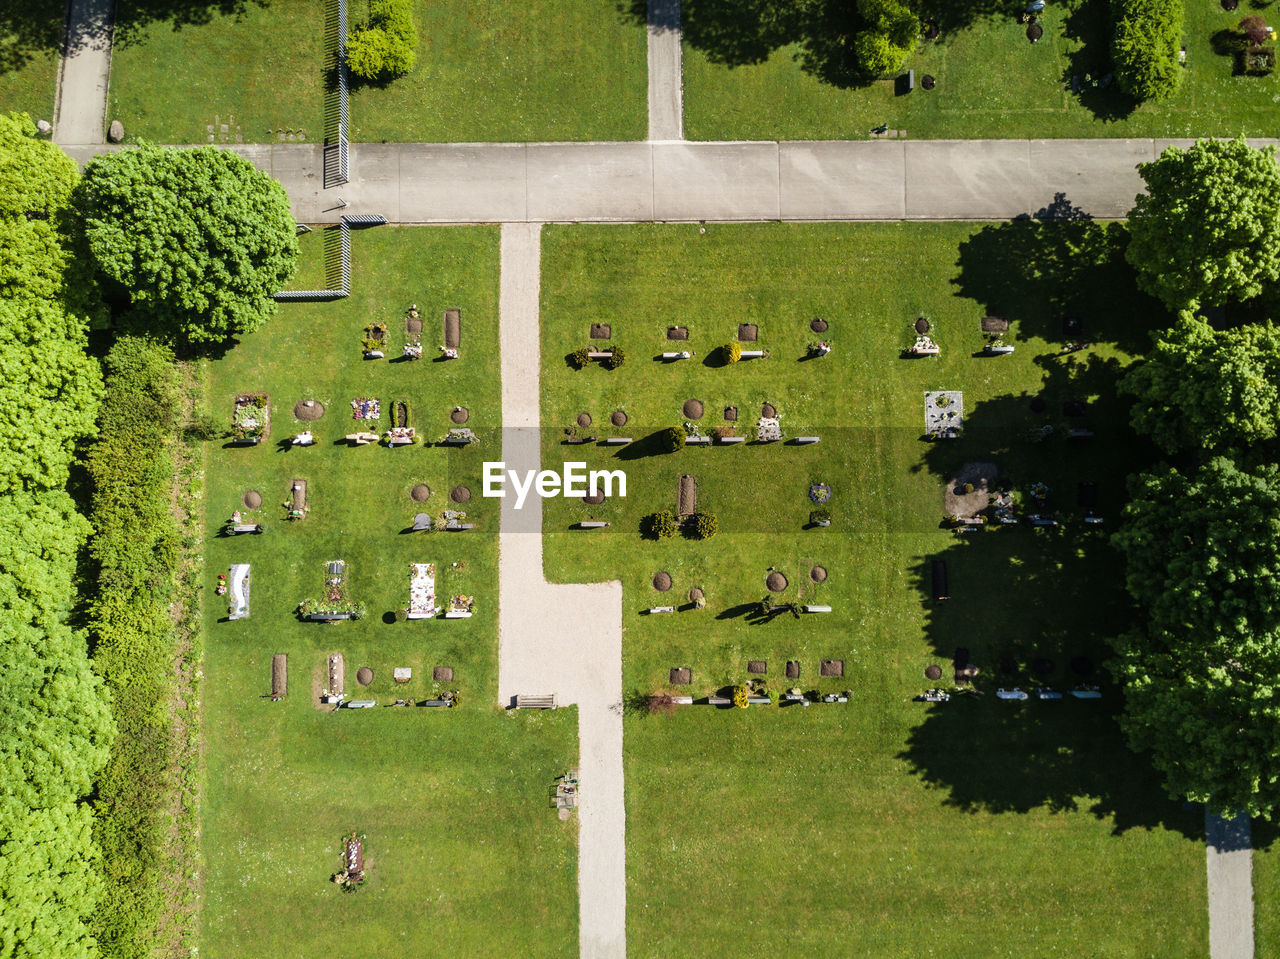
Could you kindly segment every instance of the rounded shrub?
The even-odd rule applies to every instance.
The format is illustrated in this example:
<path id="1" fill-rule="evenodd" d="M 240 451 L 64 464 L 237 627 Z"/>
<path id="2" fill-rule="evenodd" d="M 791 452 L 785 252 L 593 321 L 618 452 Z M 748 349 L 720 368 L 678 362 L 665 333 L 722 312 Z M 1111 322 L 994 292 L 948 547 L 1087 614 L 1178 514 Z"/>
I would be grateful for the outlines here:
<path id="1" fill-rule="evenodd" d="M 749 705 L 748 700 L 750 693 L 748 687 L 741 684 L 733 686 L 732 697 L 733 704 L 736 708 L 745 709 Z"/>
<path id="2" fill-rule="evenodd" d="M 663 452 L 671 453 L 676 452 L 684 448 L 686 444 L 687 432 L 683 426 L 674 426 L 663 430 L 659 437 L 661 448 Z"/>
<path id="3" fill-rule="evenodd" d="M 722 347 L 724 358 L 726 363 L 731 364 L 739 362 L 741 358 L 742 348 L 737 342 L 731 342 L 726 344 Z"/>
<path id="4" fill-rule="evenodd" d="M 643 521 L 642 526 L 643 535 L 650 539 L 659 540 L 671 538 L 677 531 L 678 525 L 674 516 L 669 510 L 661 510 L 648 515 Z"/>
<path id="5" fill-rule="evenodd" d="M 580 370 L 586 367 L 589 362 L 589 355 L 590 351 L 588 347 L 580 347 L 569 354 L 569 363 L 575 369 Z"/>
<path id="6" fill-rule="evenodd" d="M 699 512 L 694 516 L 692 529 L 693 537 L 700 540 L 709 539 L 718 533 L 718 519 L 712 514 Z"/>
<path id="7" fill-rule="evenodd" d="M 625 354 L 623 350 L 619 345 L 612 348 L 608 357 L 604 359 L 603 364 L 606 369 L 613 370 L 622 366 L 625 360 Z"/>

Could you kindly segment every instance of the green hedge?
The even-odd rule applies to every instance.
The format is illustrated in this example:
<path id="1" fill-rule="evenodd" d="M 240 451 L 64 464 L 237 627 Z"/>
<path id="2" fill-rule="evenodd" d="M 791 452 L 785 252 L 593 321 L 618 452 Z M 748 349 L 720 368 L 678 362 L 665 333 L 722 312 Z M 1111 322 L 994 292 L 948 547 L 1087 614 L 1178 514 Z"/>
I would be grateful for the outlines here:
<path id="1" fill-rule="evenodd" d="M 1183 30 L 1184 13 L 1182 0 L 1111 0 L 1111 15 L 1114 26 L 1112 51 L 1117 83 L 1122 90 L 1140 101 L 1159 100 L 1169 96 L 1176 90 L 1182 73 L 1178 58 Z"/>
<path id="2" fill-rule="evenodd" d="M 95 665 L 111 690 L 119 735 L 97 783 L 97 828 L 107 886 L 94 928 L 108 955 L 144 959 L 152 955 L 163 900 L 159 882 L 169 856 L 163 810 L 172 796 L 172 723 L 167 711 L 173 688 L 174 629 L 169 610 L 180 553 L 179 529 L 169 510 L 174 468 L 172 452 L 179 412 L 179 384 L 171 350 L 149 339 L 122 336 L 106 357 L 107 379 L 97 441 L 87 463 L 93 486 L 93 557 L 98 565 L 98 590 L 90 609 L 90 626 L 97 638 Z"/>

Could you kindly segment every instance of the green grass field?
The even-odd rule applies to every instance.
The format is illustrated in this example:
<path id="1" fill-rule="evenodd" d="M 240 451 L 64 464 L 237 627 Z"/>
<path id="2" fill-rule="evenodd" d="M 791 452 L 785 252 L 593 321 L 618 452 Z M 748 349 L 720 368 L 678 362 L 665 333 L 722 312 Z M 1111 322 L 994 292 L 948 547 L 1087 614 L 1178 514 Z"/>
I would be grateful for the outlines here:
<path id="1" fill-rule="evenodd" d="M 0 0 L 0 112 L 28 112 L 33 120 L 44 119 L 52 122 L 65 11 L 61 4 L 28 3 L 23 0 Z"/>
<path id="2" fill-rule="evenodd" d="M 945 25 L 938 41 L 923 43 L 902 69 L 914 68 L 918 89 L 906 96 L 895 96 L 893 81 L 879 81 L 867 87 L 840 89 L 803 70 L 791 45 L 768 53 L 768 44 L 749 45 L 751 56 L 767 59 L 729 67 L 742 58 L 713 21 L 700 29 L 696 7 L 686 17 L 684 75 L 685 135 L 698 140 L 775 139 L 861 139 L 882 122 L 914 139 L 1196 136 L 1273 135 L 1275 105 L 1280 97 L 1277 77 L 1233 77 L 1231 59 L 1214 53 L 1211 39 L 1216 32 L 1233 26 L 1251 10 L 1223 11 L 1217 0 L 1186 0 L 1187 65 L 1179 91 L 1166 102 L 1133 107 L 1114 89 L 1098 89 L 1085 83 L 1085 75 L 1098 78 L 1110 72 L 1107 10 L 1105 0 L 1072 0 L 1044 9 L 1044 39 L 1032 45 L 1014 16 L 987 17 L 953 29 Z M 937 77 L 937 88 L 926 92 L 918 83 L 925 74 Z M 1080 93 L 1071 91 L 1071 75 L 1079 77 Z"/>
<path id="3" fill-rule="evenodd" d="M 497 707 L 497 511 L 481 504 L 478 464 L 495 442 L 500 417 L 497 367 L 498 232 L 491 229 L 386 229 L 353 236 L 353 296 L 333 303 L 282 306 L 278 317 L 205 367 L 208 408 L 228 420 L 236 393 L 266 390 L 272 399 L 271 435 L 254 449 L 211 444 L 207 460 L 206 639 L 204 690 L 206 772 L 201 953 L 210 956 L 270 955 L 313 957 L 351 943 L 375 955 L 418 954 L 446 946 L 466 954 L 577 955 L 576 824 L 559 822 L 547 802 L 552 782 L 577 758 L 574 710 L 534 716 L 506 714 Z M 455 405 L 469 408 L 471 424 L 484 439 L 478 449 L 347 447 L 340 438 L 368 423 L 351 419 L 350 399 L 380 397 L 385 430 L 392 400 L 408 400 L 412 423 L 430 442 L 441 439 Z M 476 597 L 472 619 L 395 622 L 390 613 L 407 605 L 410 562 L 435 562 L 438 599 L 461 592 Z M 353 599 L 367 603 L 369 615 L 359 622 L 303 623 L 293 614 L 298 602 L 319 592 L 324 561 L 346 560 Z M 417 362 L 361 361 L 361 330 L 372 319 L 389 323 L 391 357 L 404 341 L 404 310 L 415 301 L 422 311 L 427 358 Z M 403 534 L 418 509 L 438 514 L 459 483 L 478 493 L 466 509 L 479 528 L 467 534 Z M 379 709 L 327 712 L 316 705 L 328 654 L 336 652 L 347 660 L 347 698 L 375 698 Z M 237 561 L 252 564 L 250 617 L 226 622 L 226 599 L 213 594 L 216 574 Z M 344 832 L 366 833 L 368 883 L 346 896 L 328 881 L 338 867 Z M 216 533 L 250 489 L 262 492 L 263 507 L 244 518 L 267 526 L 264 536 L 220 537 Z M 463 310 L 462 356 L 457 361 L 434 362 L 443 308 Z M 318 443 L 306 449 L 280 445 L 300 429 L 293 404 L 309 397 L 323 402 L 326 413 L 311 426 Z M 459 690 L 460 706 L 452 710 L 382 708 L 399 697 L 422 699 L 443 688 Z M 310 512 L 303 521 L 285 522 L 283 505 L 293 478 L 307 479 Z M 289 694 L 283 702 L 270 701 L 270 659 L 275 652 L 289 655 Z M 410 501 L 409 490 L 421 481 L 434 491 L 423 507 Z M 361 689 L 353 679 L 359 665 L 374 669 L 373 683 Z M 411 666 L 414 678 L 402 687 L 391 680 L 394 667 Z M 432 668 L 453 666 L 453 682 L 433 683 Z"/>
<path id="4" fill-rule="evenodd" d="M 417 66 L 411 74 L 385 85 L 357 85 L 350 96 L 353 140 L 427 142 L 574 140 L 641 140 L 647 132 L 647 69 L 645 28 L 617 17 L 610 5 L 590 0 L 567 0 L 557 3 L 438 3 L 416 0 L 416 20 L 420 37 Z M 354 0 L 350 7 L 353 25 L 362 19 L 363 0 Z"/>
<path id="5" fill-rule="evenodd" d="M 416 15 L 420 38 L 417 67 L 410 75 L 385 85 L 353 85 L 350 107 L 352 140 L 406 141 L 634 140 L 644 138 L 647 121 L 646 45 L 644 27 L 621 19 L 613 9 L 584 0 L 552 5 L 484 4 L 432 4 L 419 0 Z M 325 96 L 325 0 L 274 0 L 248 4 L 234 14 L 209 13 L 190 23 L 145 19 L 144 8 L 122 3 L 121 18 L 127 26 L 113 53 L 110 116 L 121 118 L 129 135 L 175 143 L 311 141 L 323 141 Z M 348 9 L 352 29 L 366 18 L 364 0 L 353 0 Z"/>
<path id="6" fill-rule="evenodd" d="M 1098 483 L 1098 512 L 1114 524 L 1127 471 L 1149 454 L 1130 435 L 1113 381 L 1165 315 L 1137 291 L 1100 225 L 1016 223 L 992 225 L 756 226 L 548 228 L 542 285 L 544 466 L 569 458 L 626 470 L 629 495 L 595 507 L 560 499 L 544 505 L 548 576 L 567 582 L 619 577 L 624 585 L 624 688 L 629 694 L 666 688 L 669 668 L 691 667 L 695 697 L 747 679 L 747 660 L 767 661 L 769 689 L 852 690 L 851 704 L 720 712 L 704 707 L 627 719 L 629 950 L 637 956 L 672 955 L 689 942 L 728 941 L 743 955 L 771 955 L 783 929 L 791 946 L 908 957 L 944 948 L 949 955 L 1203 955 L 1207 936 L 1201 819 L 1164 799 L 1155 776 L 1123 747 L 1114 720 L 1120 697 L 1101 672 L 1106 639 L 1130 617 L 1116 554 L 1078 522 L 1077 483 Z M 1047 482 L 1051 508 L 1071 524 L 1058 530 L 988 529 L 962 538 L 941 528 L 945 479 L 965 461 L 993 461 L 1016 488 Z M 739 434 L 753 430 L 763 401 L 776 405 L 786 435 L 820 434 L 817 446 L 745 444 L 656 455 L 644 437 L 681 419 L 685 399 L 704 401 L 703 428 L 723 422 L 723 407 L 737 406 Z M 699 508 L 717 514 L 722 532 L 708 542 L 641 540 L 637 523 L 646 512 L 675 506 L 679 475 L 696 476 Z M 969 648 L 986 696 L 933 707 L 913 702 L 931 662 L 948 668 L 955 648 Z M 1075 658 L 1091 659 L 1106 692 L 1102 702 L 1000 702 L 996 685 L 1075 685 Z M 963 389 L 967 434 L 956 443 L 923 443 L 922 392 L 934 389 Z M 628 358 L 622 369 L 571 371 L 564 359 L 596 322 L 610 323 Z M 791 580 L 779 599 L 831 604 L 832 614 L 765 620 L 754 614 L 771 567 Z M 755 323 L 768 358 L 720 367 L 713 356 L 744 322 Z M 561 446 L 558 433 L 582 411 L 592 415 L 596 436 L 632 435 L 633 447 Z M 1066 426 L 1062 402 L 1085 400 L 1092 440 L 1029 439 L 1039 425 Z M 1009 318 L 1016 354 L 979 359 L 981 315 Z M 940 359 L 900 360 L 919 314 L 931 319 Z M 832 485 L 830 529 L 807 529 L 810 483 Z M 1083 317 L 1092 350 L 1060 357 L 1063 313 Z M 829 321 L 830 356 L 801 362 L 814 316 Z M 947 561 L 952 599 L 929 600 L 929 561 Z M 696 359 L 667 365 L 652 359 L 664 349 L 689 347 Z M 568 529 L 588 515 L 613 522 L 605 532 Z M 844 660 L 843 678 L 817 678 L 823 659 Z M 703 588 L 708 609 L 687 609 L 687 590 Z M 688 344 L 665 341 L 670 324 L 689 327 Z M 666 595 L 649 585 L 660 570 L 675 581 Z M 642 616 L 642 609 L 675 603 L 676 615 Z M 802 664 L 798 681 L 782 677 L 788 659 Z M 630 417 L 622 430 L 606 425 L 615 409 Z M 808 580 L 814 564 L 830 574 L 819 587 Z M 1052 660 L 1042 680 L 1031 674 L 1037 659 Z"/>

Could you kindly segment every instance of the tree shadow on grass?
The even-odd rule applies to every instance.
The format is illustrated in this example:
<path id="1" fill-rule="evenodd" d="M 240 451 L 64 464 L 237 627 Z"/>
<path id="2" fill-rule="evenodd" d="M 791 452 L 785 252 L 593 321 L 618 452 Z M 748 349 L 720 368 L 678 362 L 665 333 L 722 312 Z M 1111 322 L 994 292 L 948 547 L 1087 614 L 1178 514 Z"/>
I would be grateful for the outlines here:
<path id="1" fill-rule="evenodd" d="M 1070 88 L 1081 104 L 1100 120 L 1111 122 L 1125 119 L 1133 113 L 1139 103 L 1120 89 L 1115 82 L 1110 47 L 1112 24 L 1107 0 L 1084 0 L 1071 7 L 1064 21 L 1064 37 L 1080 44 L 1067 54 L 1067 63 L 1061 78 L 1064 85 Z"/>
<path id="2" fill-rule="evenodd" d="M 1172 317 L 1159 302 L 1137 289 L 1133 268 L 1123 259 L 1128 237 L 1124 224 L 1096 222 L 1061 193 L 1056 195 L 1053 202 L 1034 214 L 982 228 L 959 246 L 958 275 L 952 280 L 957 295 L 977 301 L 987 313 L 1015 321 L 1022 336 L 1036 336 L 1052 342 L 1067 342 L 1062 323 L 1065 316 L 1078 316 L 1084 324 L 1083 338 L 1090 342 L 1109 342 L 1129 352 L 1139 352 L 1149 346 L 1149 331 L 1168 325 Z"/>
<path id="3" fill-rule="evenodd" d="M 116 6 L 116 16 L 113 35 L 113 45 L 130 46 L 143 41 L 147 29 L 153 25 L 166 24 L 173 30 L 206 25 L 221 17 L 242 18 L 250 9 L 271 7 L 272 0 L 119 0 Z M 322 16 L 317 10 L 317 26 L 322 26 Z"/>

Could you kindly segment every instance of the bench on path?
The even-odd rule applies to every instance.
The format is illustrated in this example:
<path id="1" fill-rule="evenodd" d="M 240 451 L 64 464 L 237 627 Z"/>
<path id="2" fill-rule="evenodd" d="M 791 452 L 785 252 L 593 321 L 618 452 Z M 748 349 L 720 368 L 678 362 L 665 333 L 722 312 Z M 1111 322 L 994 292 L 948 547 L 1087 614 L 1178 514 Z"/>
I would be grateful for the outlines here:
<path id="1" fill-rule="evenodd" d="M 554 694 L 548 695 L 538 695 L 518 694 L 515 698 L 515 709 L 553 709 L 557 708 L 556 696 Z"/>

